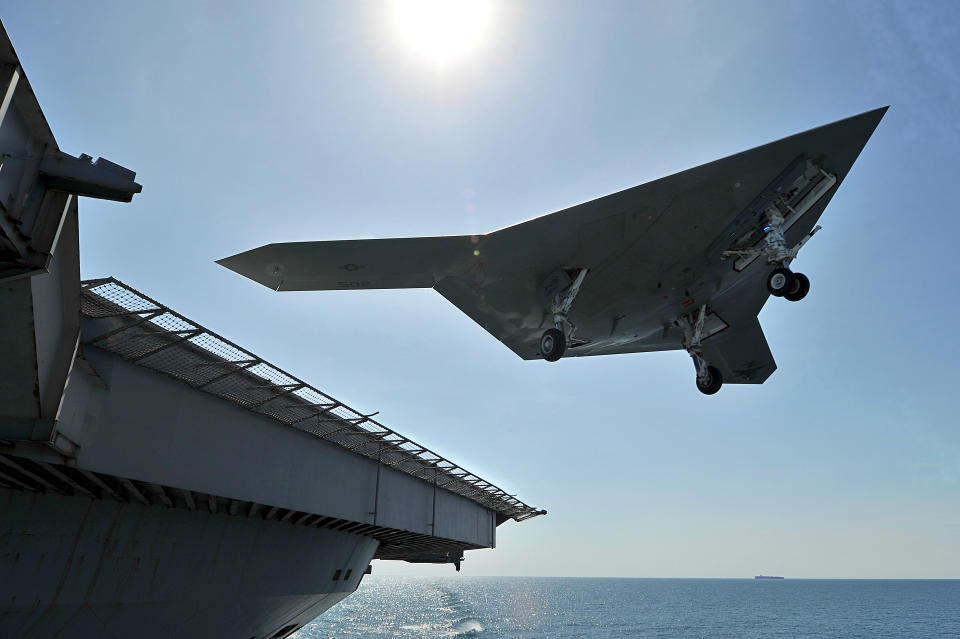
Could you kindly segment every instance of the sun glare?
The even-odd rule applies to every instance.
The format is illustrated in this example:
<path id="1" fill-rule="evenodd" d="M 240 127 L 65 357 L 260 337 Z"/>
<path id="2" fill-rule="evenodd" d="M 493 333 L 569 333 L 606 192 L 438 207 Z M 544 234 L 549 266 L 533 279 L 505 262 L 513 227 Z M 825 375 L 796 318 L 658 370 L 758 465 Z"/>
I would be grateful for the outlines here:
<path id="1" fill-rule="evenodd" d="M 415 51 L 435 62 L 444 63 L 465 54 L 479 43 L 487 29 L 491 11 L 490 0 L 394 0 L 394 18 L 400 35 Z"/>

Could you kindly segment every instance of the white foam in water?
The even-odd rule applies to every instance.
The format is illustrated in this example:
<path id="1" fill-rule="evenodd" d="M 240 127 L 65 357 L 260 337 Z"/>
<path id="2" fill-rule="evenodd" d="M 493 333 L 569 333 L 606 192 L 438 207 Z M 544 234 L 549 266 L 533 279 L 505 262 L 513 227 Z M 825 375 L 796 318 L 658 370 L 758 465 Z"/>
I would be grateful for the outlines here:
<path id="1" fill-rule="evenodd" d="M 873 637 L 912 639 L 919 637 L 960 637 L 960 622 L 956 602 L 960 600 L 960 580 L 789 580 L 774 584 L 748 579 L 645 579 L 473 578 L 460 575 L 455 578 L 367 577 L 357 592 L 294 635 L 300 639 L 356 638 L 373 639 L 463 639 L 541 637 L 553 639 L 593 639 L 646 636 L 759 638 L 768 636 Z"/>
<path id="2" fill-rule="evenodd" d="M 465 636 L 478 634 L 484 630 L 480 623 L 476 619 L 468 618 L 461 621 L 454 625 L 452 632 L 452 636 Z"/>

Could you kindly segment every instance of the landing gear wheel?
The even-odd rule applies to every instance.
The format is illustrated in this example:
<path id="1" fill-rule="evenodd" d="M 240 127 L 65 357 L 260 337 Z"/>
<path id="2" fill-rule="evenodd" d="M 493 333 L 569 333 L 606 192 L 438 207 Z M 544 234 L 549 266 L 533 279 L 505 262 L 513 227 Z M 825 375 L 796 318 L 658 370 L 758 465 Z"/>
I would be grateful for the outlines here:
<path id="1" fill-rule="evenodd" d="M 707 366 L 707 379 L 701 379 L 698 375 L 696 382 L 698 390 L 703 394 L 710 395 L 717 393 L 720 389 L 723 383 L 722 376 L 719 370 L 712 366 Z"/>
<path id="2" fill-rule="evenodd" d="M 796 277 L 794 273 L 787 268 L 780 267 L 771 272 L 767 279 L 767 287 L 769 292 L 774 296 L 781 297 L 794 288 L 796 281 Z"/>
<path id="3" fill-rule="evenodd" d="M 790 301 L 794 302 L 802 300 L 808 293 L 810 289 L 810 283 L 808 278 L 802 273 L 794 273 L 795 282 L 791 290 L 783 295 L 784 298 Z"/>
<path id="4" fill-rule="evenodd" d="M 555 328 L 550 328 L 545 331 L 540 340 L 540 351 L 546 361 L 554 362 L 560 359 L 564 354 L 566 347 L 566 340 L 563 332 Z"/>

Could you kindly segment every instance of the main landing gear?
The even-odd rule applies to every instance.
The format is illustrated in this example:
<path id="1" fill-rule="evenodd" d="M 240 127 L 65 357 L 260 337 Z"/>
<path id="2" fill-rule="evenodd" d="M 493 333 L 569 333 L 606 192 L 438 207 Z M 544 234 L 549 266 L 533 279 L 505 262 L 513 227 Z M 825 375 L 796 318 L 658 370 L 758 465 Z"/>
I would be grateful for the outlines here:
<path id="1" fill-rule="evenodd" d="M 565 352 L 566 348 L 566 339 L 563 331 L 557 328 L 550 328 L 545 331 L 542 336 L 540 342 L 540 352 L 543 356 L 545 360 L 552 362 L 559 360 Z"/>
<path id="2" fill-rule="evenodd" d="M 546 361 L 554 362 L 560 359 L 565 353 L 568 337 L 572 336 L 575 329 L 573 323 L 569 321 L 568 315 L 573 302 L 580 288 L 589 269 L 580 268 L 570 285 L 553 297 L 550 302 L 550 312 L 555 326 L 547 329 L 540 338 L 540 352 Z M 567 324 L 572 328 L 568 335 L 565 331 Z"/>
<path id="3" fill-rule="evenodd" d="M 696 313 L 681 317 L 677 322 L 684 331 L 684 339 L 683 346 L 692 359 L 696 370 L 696 384 L 699 391 L 707 395 L 712 395 L 719 391 L 723 383 L 722 375 L 718 369 L 707 362 L 702 355 L 701 343 L 703 336 L 703 331 L 707 313 L 707 307 L 704 303 Z"/>

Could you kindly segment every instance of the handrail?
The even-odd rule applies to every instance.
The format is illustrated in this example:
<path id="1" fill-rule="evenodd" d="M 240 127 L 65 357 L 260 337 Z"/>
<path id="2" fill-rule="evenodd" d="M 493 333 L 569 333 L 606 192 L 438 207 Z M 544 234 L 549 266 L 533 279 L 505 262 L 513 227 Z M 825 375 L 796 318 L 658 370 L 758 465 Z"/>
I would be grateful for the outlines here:
<path id="1" fill-rule="evenodd" d="M 361 413 L 230 341 L 194 322 L 113 277 L 82 281 L 81 309 L 87 319 L 108 321 L 105 332 L 85 339 L 84 343 L 113 353 L 126 360 L 185 382 L 197 390 L 229 400 L 252 412 L 264 415 L 368 458 L 432 484 L 440 477 L 444 489 L 463 496 L 507 517 L 520 521 L 547 513 L 525 503 L 429 449 L 401 435 L 372 418 L 376 413 Z M 409 468 L 411 461 L 419 462 L 415 468 Z"/>

